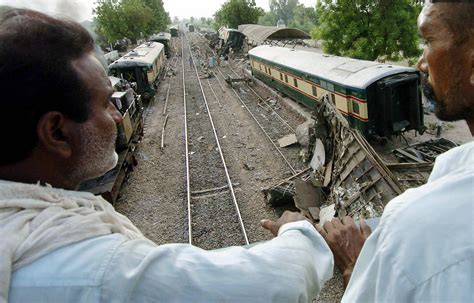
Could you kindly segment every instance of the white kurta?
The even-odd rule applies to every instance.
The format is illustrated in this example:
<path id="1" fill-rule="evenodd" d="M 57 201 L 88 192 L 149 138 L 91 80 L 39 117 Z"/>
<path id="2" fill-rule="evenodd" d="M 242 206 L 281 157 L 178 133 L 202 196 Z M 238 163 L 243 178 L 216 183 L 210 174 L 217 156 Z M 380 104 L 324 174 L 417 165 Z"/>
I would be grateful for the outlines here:
<path id="1" fill-rule="evenodd" d="M 284 224 L 280 229 L 278 237 L 273 240 L 242 247 L 232 247 L 218 250 L 208 251 L 186 244 L 173 244 L 157 246 L 148 240 L 127 240 L 119 234 L 98 237 L 61 248 L 14 272 L 10 289 L 10 302 L 201 302 L 307 302 L 317 295 L 324 282 L 332 276 L 333 260 L 331 252 L 323 239 L 307 221 Z"/>
<path id="2" fill-rule="evenodd" d="M 451 150 L 438 157 L 427 184 L 415 189 L 411 189 L 394 199 L 386 206 L 379 225 L 366 242 L 357 261 L 355 268 L 343 298 L 344 302 L 474 302 L 474 141 Z"/>

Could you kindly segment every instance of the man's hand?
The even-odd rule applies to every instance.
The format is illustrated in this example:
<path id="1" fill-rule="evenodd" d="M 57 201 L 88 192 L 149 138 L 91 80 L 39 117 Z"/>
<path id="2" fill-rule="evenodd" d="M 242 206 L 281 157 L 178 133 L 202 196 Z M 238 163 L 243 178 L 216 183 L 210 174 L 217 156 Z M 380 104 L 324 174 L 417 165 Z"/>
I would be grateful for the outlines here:
<path id="1" fill-rule="evenodd" d="M 356 226 L 354 221 L 351 217 L 345 216 L 341 221 L 335 217 L 330 221 L 326 222 L 322 228 L 316 225 L 316 228 L 326 241 L 334 255 L 336 265 L 342 273 L 344 281 L 344 286 L 346 287 L 348 283 L 357 259 L 365 241 L 371 233 L 371 229 L 362 218 L 360 221 L 360 228 Z"/>
<path id="2" fill-rule="evenodd" d="M 262 227 L 270 231 L 275 236 L 277 236 L 280 228 L 283 224 L 305 220 L 307 220 L 301 213 L 295 212 L 285 211 L 279 219 L 275 222 L 267 219 L 261 220 L 260 224 L 261 222 Z"/>

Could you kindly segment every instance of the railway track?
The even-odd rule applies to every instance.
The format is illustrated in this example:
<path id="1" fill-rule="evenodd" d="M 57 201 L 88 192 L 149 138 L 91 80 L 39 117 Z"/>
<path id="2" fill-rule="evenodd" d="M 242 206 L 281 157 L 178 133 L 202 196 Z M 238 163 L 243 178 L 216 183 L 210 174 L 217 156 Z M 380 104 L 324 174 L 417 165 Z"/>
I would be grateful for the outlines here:
<path id="1" fill-rule="evenodd" d="M 295 133 L 295 129 L 279 114 L 271 104 L 254 89 L 248 85 L 237 84 L 236 88 L 230 87 L 236 98 L 240 101 L 242 105 L 248 112 L 251 117 L 262 131 L 274 148 L 277 154 L 285 162 L 292 174 L 295 174 L 307 168 L 299 159 L 299 148 L 280 148 L 278 142 L 279 139 L 287 135 Z M 224 66 L 215 67 L 215 79 L 222 88 L 222 84 L 228 76 L 241 78 L 244 77 L 235 71 L 230 65 Z M 215 55 L 217 54 L 202 39 L 197 42 L 203 45 Z"/>
<path id="2" fill-rule="evenodd" d="M 198 72 L 194 56 L 185 36 L 182 42 L 182 64 L 183 97 L 185 133 L 186 175 L 188 222 L 188 237 L 189 243 L 205 249 L 213 249 L 235 245 L 249 244 L 248 239 L 234 191 L 234 185 L 230 177 L 219 140 L 218 132 L 215 127 Z"/>

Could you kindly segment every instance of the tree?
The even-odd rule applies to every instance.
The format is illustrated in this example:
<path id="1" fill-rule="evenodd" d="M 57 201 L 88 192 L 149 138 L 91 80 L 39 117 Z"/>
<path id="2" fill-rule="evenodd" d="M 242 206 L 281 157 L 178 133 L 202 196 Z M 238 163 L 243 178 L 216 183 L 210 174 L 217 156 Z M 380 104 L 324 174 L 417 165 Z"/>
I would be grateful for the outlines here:
<path id="1" fill-rule="evenodd" d="M 342 0 L 336 1 L 324 0 L 317 5 L 317 12 L 320 16 L 320 27 L 312 33 L 313 38 L 322 39 L 323 49 L 328 53 L 362 59 L 373 60 L 380 58 L 391 60 L 416 57 L 420 54 L 419 41 L 416 26 L 418 11 L 416 4 L 411 0 Z"/>
<path id="2" fill-rule="evenodd" d="M 277 16 L 277 22 L 279 20 L 278 19 L 282 19 L 287 25 L 293 20 L 294 13 L 300 1 L 296 0 L 270 0 L 269 3 L 270 10 L 273 14 Z"/>
<path id="3" fill-rule="evenodd" d="M 317 17 L 316 12 L 314 7 L 306 7 L 301 4 L 296 6 L 293 14 L 293 18 L 287 24 L 288 27 L 296 28 L 304 31 L 309 33 L 318 25 L 319 21 Z"/>
<path id="4" fill-rule="evenodd" d="M 104 36 L 110 41 L 115 41 L 125 37 L 135 39 L 150 35 L 157 31 L 164 30 L 170 21 L 168 14 L 163 9 L 161 0 L 99 0 L 95 10 L 97 26 L 97 33 Z"/>
<path id="5" fill-rule="evenodd" d="M 276 15 L 270 11 L 271 12 L 264 12 L 264 14 L 258 18 L 258 24 L 262 25 L 271 26 L 276 26 L 278 19 Z"/>
<path id="6" fill-rule="evenodd" d="M 214 15 L 215 19 L 215 23 L 217 27 L 226 26 L 232 28 L 236 28 L 242 24 L 256 24 L 258 20 L 259 16 L 263 15 L 263 9 L 256 6 L 255 0 L 227 0 L 221 7 Z"/>

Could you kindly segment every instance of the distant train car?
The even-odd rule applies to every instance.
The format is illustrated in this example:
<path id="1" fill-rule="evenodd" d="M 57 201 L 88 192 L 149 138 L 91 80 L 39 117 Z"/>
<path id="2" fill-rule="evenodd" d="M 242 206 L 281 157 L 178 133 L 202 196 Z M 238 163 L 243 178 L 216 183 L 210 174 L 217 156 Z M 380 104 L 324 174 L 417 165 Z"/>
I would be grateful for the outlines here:
<path id="1" fill-rule="evenodd" d="M 195 27 L 194 26 L 193 24 L 188 24 L 188 28 L 189 32 L 194 32 Z"/>
<path id="2" fill-rule="evenodd" d="M 170 28 L 170 31 L 171 37 L 178 37 L 179 35 L 178 27 L 176 26 L 174 26 Z"/>
<path id="3" fill-rule="evenodd" d="M 150 41 L 162 43 L 164 46 L 166 56 L 169 58 L 170 54 L 170 48 L 171 34 L 165 32 L 161 32 L 157 34 L 150 37 L 149 39 Z"/>
<path id="4" fill-rule="evenodd" d="M 237 30 L 228 28 L 220 28 L 218 34 L 219 32 L 219 38 L 221 41 L 221 48 L 220 55 L 224 55 L 228 53 L 231 47 L 234 51 L 241 49 L 245 38 L 245 35 L 241 32 Z"/>
<path id="5" fill-rule="evenodd" d="M 419 75 L 416 70 L 412 68 L 346 58 L 287 48 L 264 45 L 248 51 L 253 75 L 264 82 L 309 107 L 313 107 L 320 97 L 324 94 L 329 94 L 332 101 L 340 112 L 345 115 L 352 126 L 358 129 L 368 138 L 386 138 L 410 130 L 416 130 L 423 134 L 425 128 L 419 86 Z"/>
<path id="6" fill-rule="evenodd" d="M 131 83 L 133 82 L 137 83 L 136 93 L 142 95 L 143 99 L 148 100 L 155 95 L 156 91 L 155 91 L 165 65 L 165 58 L 164 45 L 156 42 L 148 42 L 139 46 L 118 60 L 109 65 L 110 74 L 116 77 L 124 79 Z"/>

